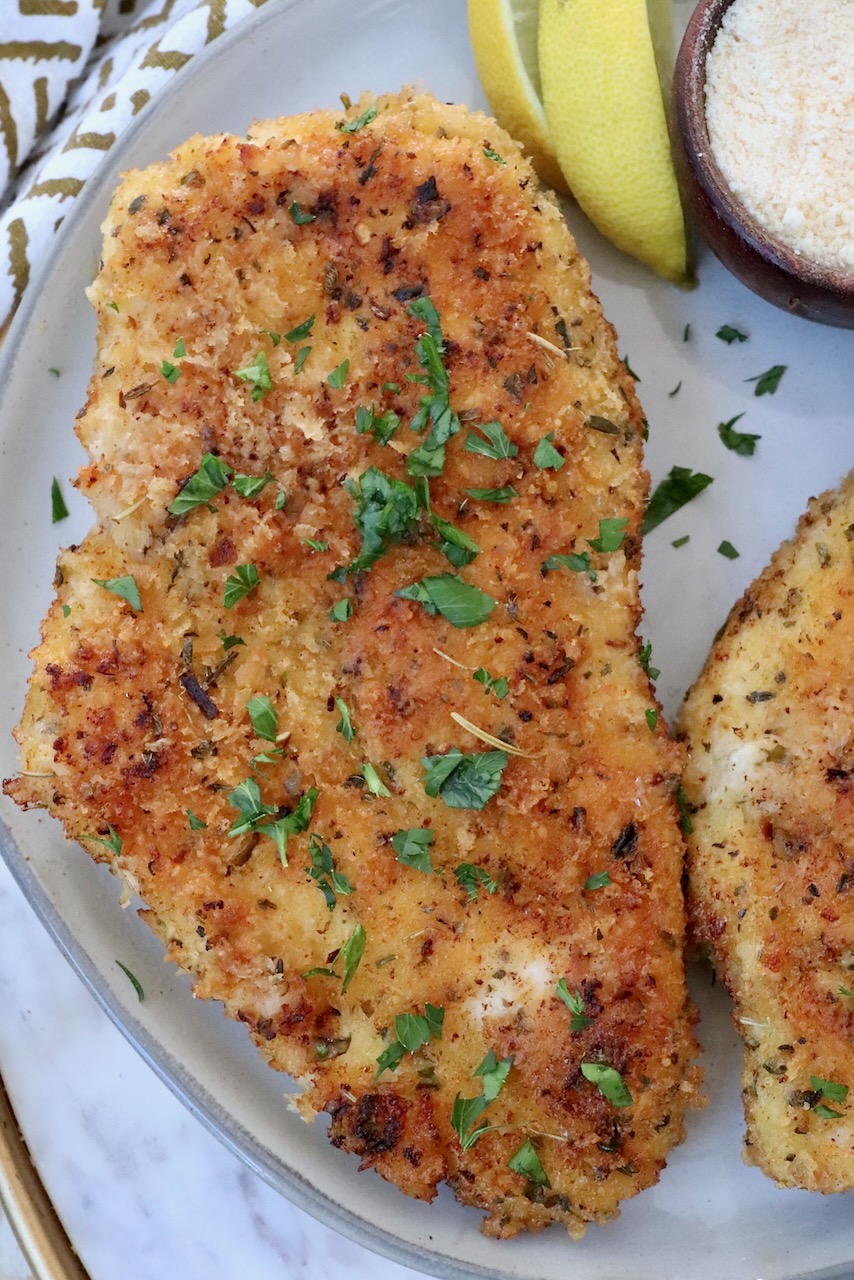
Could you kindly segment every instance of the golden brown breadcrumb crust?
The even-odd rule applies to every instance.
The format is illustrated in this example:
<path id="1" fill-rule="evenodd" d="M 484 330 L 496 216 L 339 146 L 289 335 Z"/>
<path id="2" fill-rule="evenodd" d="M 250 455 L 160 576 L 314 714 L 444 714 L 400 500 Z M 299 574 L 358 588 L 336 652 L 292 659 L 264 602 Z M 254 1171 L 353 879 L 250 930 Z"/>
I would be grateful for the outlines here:
<path id="1" fill-rule="evenodd" d="M 194 974 L 196 995 L 221 1000 L 276 1067 L 301 1081 L 304 1113 L 331 1112 L 331 1139 L 412 1195 L 430 1199 L 445 1178 L 461 1200 L 487 1210 L 486 1232 L 503 1237 L 559 1219 L 574 1236 L 657 1178 L 696 1091 L 695 1045 L 683 973 L 682 849 L 674 803 L 682 750 L 668 740 L 637 653 L 639 522 L 646 495 L 640 406 L 562 216 L 512 141 L 488 118 L 420 96 L 380 100 L 375 118 L 317 113 L 253 126 L 249 137 L 190 138 L 169 161 L 126 176 L 105 221 L 103 264 L 90 296 L 99 321 L 97 366 L 77 429 L 91 460 L 78 480 L 100 520 L 81 546 L 64 551 L 19 735 L 24 775 L 6 786 L 19 803 L 44 805 L 139 893 L 170 957 Z M 335 573 L 359 554 L 359 485 L 371 467 L 409 488 L 420 508 L 364 571 Z M 441 398 L 441 374 L 423 357 L 432 317 L 423 300 L 436 306 L 456 432 L 427 496 L 409 457 L 427 438 L 409 430 L 422 396 Z M 461 809 L 426 791 L 424 757 L 504 751 L 496 795 Z M 485 620 L 461 628 L 398 590 L 450 573 L 494 600 Z M 183 516 L 166 511 L 209 453 L 236 475 L 271 478 L 258 493 L 243 497 L 232 480 Z M 258 817 L 234 837 L 250 781 L 275 822 L 296 811 L 285 864 Z M 498 1093 L 478 1120 L 492 1127 L 465 1150 L 451 1119 L 455 1097 L 474 1098 L 491 1082 Z M 449 562 L 430 512 L 476 542 L 471 563 Z M 444 1024 L 410 1053 L 398 1015 L 424 1017 L 431 1005 Z M 408 829 L 432 832 L 432 843 L 407 865 L 391 841 Z M 273 738 L 256 735 L 246 703 L 268 698 L 276 715 Z M 129 578 L 139 587 L 141 610 L 92 581 Z M 401 1061 L 379 1074 L 376 1059 L 397 1042 Z M 249 593 L 226 603 L 227 581 L 242 576 Z M 510 443 L 482 452 L 493 422 Z M 474 1074 L 490 1051 L 502 1074 Z M 614 1105 L 615 1080 L 630 1090 L 631 1105 Z M 558 456 L 534 452 L 547 434 Z M 511 488 L 497 500 L 466 494 Z M 553 554 L 579 557 L 545 570 Z M 561 978 L 576 1012 L 558 997 Z"/>
<path id="2" fill-rule="evenodd" d="M 784 544 L 737 604 L 686 701 L 680 723 L 690 751 L 684 786 L 693 812 L 689 844 L 690 906 L 694 933 L 708 948 L 735 1002 L 734 1021 L 745 1043 L 743 1093 L 747 1125 L 745 1156 L 782 1185 L 832 1193 L 854 1187 L 854 1115 L 847 1092 L 854 1083 L 854 903 L 854 741 L 851 723 L 852 623 L 854 619 L 854 472 L 839 489 L 812 500 L 792 540 Z"/>

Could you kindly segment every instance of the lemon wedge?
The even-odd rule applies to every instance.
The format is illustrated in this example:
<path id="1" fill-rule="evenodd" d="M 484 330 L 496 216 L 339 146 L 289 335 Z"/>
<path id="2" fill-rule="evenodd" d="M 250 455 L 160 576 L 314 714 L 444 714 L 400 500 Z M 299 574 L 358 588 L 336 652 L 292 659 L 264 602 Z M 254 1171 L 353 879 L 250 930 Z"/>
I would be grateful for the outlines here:
<path id="1" fill-rule="evenodd" d="M 549 185 L 565 193 L 567 187 L 550 138 L 541 98 L 538 53 L 539 0 L 468 0 L 468 16 L 470 40 L 479 76 L 491 110 L 502 127 L 521 144 L 540 177 Z"/>
<path id="2" fill-rule="evenodd" d="M 612 242 L 668 279 L 685 284 L 688 274 L 684 221 L 670 147 L 663 95 L 655 54 L 666 50 L 672 22 L 669 0 L 542 0 L 540 0 L 538 54 L 545 114 L 555 153 L 572 193 L 593 224 Z"/>

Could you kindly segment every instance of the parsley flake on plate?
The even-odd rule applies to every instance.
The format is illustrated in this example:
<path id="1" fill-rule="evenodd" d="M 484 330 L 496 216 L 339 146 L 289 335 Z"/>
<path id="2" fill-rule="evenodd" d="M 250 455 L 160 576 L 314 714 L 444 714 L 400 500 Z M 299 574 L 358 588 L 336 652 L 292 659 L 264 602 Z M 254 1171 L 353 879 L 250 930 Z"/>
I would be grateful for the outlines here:
<path id="1" fill-rule="evenodd" d="M 745 413 L 739 413 L 728 421 L 720 423 L 717 428 L 720 439 L 726 448 L 741 456 L 753 456 L 757 442 L 761 439 L 761 435 L 740 432 L 734 429 L 735 423 L 743 417 Z"/>
<path id="2" fill-rule="evenodd" d="M 58 479 L 55 476 L 52 481 L 51 490 L 52 518 L 52 523 L 57 523 L 67 518 L 69 514 Z"/>
<path id="3" fill-rule="evenodd" d="M 712 477 L 700 472 L 692 472 L 690 468 L 674 466 L 668 475 L 657 486 L 648 503 L 641 526 L 641 533 L 645 536 L 670 516 L 698 495 L 714 481 Z"/>
<path id="4" fill-rule="evenodd" d="M 728 324 L 724 324 L 718 330 L 715 336 L 728 345 L 735 343 L 743 343 L 747 341 L 749 335 L 740 330 L 736 327 Z"/>
<path id="5" fill-rule="evenodd" d="M 733 544 L 727 540 L 723 540 L 719 545 L 717 549 L 718 553 L 728 559 L 733 560 L 739 558 L 740 554 Z"/>
<path id="6" fill-rule="evenodd" d="M 763 395 L 776 393 L 783 375 L 788 367 L 784 365 L 775 365 L 761 374 L 745 379 L 745 381 L 755 383 L 754 395 L 758 397 Z"/>
<path id="7" fill-rule="evenodd" d="M 130 969 L 117 959 L 115 962 L 129 980 L 135 992 L 140 1003 L 144 1001 L 144 991 L 142 985 Z"/>

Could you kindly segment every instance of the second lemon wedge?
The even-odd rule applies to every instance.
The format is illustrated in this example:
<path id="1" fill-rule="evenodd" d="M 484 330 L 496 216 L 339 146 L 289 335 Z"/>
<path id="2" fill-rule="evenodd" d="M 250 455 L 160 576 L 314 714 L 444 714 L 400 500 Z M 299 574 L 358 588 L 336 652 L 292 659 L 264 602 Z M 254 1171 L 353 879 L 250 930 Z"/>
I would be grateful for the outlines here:
<path id="1" fill-rule="evenodd" d="M 596 227 L 617 246 L 641 260 L 668 279 L 684 284 L 688 275 L 684 221 L 673 164 L 655 49 L 670 17 L 668 4 L 658 0 L 648 8 L 647 0 L 540 0 L 538 53 L 544 108 L 553 147 L 573 195 Z M 656 30 L 655 44 L 649 18 L 653 17 Z"/>

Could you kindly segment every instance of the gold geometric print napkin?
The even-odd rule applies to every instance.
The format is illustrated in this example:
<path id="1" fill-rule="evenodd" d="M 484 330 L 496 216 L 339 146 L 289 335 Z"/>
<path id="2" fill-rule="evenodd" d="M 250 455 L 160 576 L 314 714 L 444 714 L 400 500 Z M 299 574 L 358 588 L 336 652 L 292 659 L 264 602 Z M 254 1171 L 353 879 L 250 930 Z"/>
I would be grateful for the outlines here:
<path id="1" fill-rule="evenodd" d="M 264 4 L 266 0 L 0 0 L 0 335 L 4 331 L 34 270 L 53 244 L 57 228 L 101 159 L 137 114 L 205 46 Z"/>

